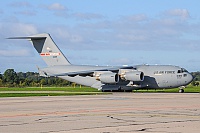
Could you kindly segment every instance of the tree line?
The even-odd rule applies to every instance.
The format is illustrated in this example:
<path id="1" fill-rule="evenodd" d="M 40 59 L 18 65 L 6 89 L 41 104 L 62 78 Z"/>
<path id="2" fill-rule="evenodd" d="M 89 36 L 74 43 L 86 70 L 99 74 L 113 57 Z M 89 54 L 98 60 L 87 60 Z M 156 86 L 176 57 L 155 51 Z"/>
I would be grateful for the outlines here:
<path id="1" fill-rule="evenodd" d="M 191 74 L 193 75 L 194 79 L 191 84 L 194 86 L 199 86 L 200 82 L 200 72 L 199 71 L 197 72 L 192 72 Z"/>
<path id="2" fill-rule="evenodd" d="M 49 86 L 60 86 L 58 87 L 65 86 L 70 86 L 72 83 L 68 81 L 64 80 L 60 78 L 54 77 L 47 77 L 49 78 L 39 76 L 39 73 L 35 72 L 15 72 L 14 69 L 8 69 L 2 74 L 0 74 L 0 87 L 32 87 Z"/>
<path id="3" fill-rule="evenodd" d="M 49 78 L 39 76 L 39 73 L 35 72 L 15 72 L 14 69 L 8 69 L 2 74 L 0 74 L 0 87 L 32 87 L 49 86 L 59 86 L 57 87 L 65 86 L 69 86 L 73 84 L 75 83 L 72 83 L 63 79 L 55 77 L 47 77 Z M 190 83 L 194 86 L 199 86 L 200 76 L 200 72 L 192 72 L 191 74 L 195 77 L 192 83 Z"/>

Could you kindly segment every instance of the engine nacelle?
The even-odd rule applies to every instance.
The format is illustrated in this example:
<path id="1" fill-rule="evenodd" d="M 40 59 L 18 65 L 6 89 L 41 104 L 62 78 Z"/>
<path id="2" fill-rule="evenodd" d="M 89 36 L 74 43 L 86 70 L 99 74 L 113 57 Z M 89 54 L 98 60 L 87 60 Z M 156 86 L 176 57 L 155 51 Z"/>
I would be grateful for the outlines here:
<path id="1" fill-rule="evenodd" d="M 123 77 L 125 80 L 134 81 L 143 81 L 144 79 L 144 73 L 140 71 L 128 71 L 130 72 L 125 72 L 125 75 L 124 73 Z"/>
<path id="2" fill-rule="evenodd" d="M 119 81 L 119 75 L 115 73 L 102 73 L 104 74 L 100 74 L 97 78 L 97 80 L 99 80 L 104 83 L 115 84 L 113 83 L 118 83 Z"/>

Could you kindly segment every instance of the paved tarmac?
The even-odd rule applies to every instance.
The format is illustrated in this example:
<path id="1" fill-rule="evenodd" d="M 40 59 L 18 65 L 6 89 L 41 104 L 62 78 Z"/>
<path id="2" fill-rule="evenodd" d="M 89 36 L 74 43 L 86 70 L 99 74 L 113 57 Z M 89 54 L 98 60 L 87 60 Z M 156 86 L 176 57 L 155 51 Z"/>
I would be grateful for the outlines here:
<path id="1" fill-rule="evenodd" d="M 109 95 L 99 95 L 77 96 L 42 97 L 0 98 L 0 133 L 142 133 L 200 133 L 200 93 L 193 94 L 183 93 L 184 94 L 176 93 L 171 94 L 157 93 L 114 93 Z"/>

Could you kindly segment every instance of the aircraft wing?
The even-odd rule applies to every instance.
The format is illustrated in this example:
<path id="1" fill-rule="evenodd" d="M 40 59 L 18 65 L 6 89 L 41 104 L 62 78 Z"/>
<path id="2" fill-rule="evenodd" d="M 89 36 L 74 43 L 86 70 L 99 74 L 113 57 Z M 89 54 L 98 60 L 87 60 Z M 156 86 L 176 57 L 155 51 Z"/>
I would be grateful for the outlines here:
<path id="1" fill-rule="evenodd" d="M 78 75 L 81 76 L 85 77 L 86 76 L 93 76 L 91 75 L 95 72 L 91 71 L 79 71 L 77 72 L 62 73 L 58 74 L 47 75 L 50 76 L 68 76 L 73 77 Z"/>
<path id="2" fill-rule="evenodd" d="M 136 69 L 134 67 L 130 66 L 127 66 L 123 67 L 114 67 L 103 69 L 90 70 L 84 71 L 70 72 L 66 73 L 54 74 L 48 74 L 48 76 L 68 76 L 72 77 L 77 76 L 84 76 L 82 77 L 89 76 L 93 76 L 93 73 L 97 71 L 108 71 L 116 73 L 118 73 L 119 69 Z"/>

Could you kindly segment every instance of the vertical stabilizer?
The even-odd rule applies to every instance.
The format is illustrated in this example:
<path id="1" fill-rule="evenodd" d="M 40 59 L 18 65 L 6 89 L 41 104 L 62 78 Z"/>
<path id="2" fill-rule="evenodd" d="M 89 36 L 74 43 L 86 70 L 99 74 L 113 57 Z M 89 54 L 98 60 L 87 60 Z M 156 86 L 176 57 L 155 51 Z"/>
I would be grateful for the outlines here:
<path id="1" fill-rule="evenodd" d="M 40 56 L 41 56 L 48 66 L 65 65 L 70 65 L 70 63 L 57 46 L 49 34 L 43 33 L 45 34 L 39 34 L 27 37 L 20 37 L 8 38 L 11 39 L 29 39 L 32 43 L 35 49 L 36 49 Z"/>

